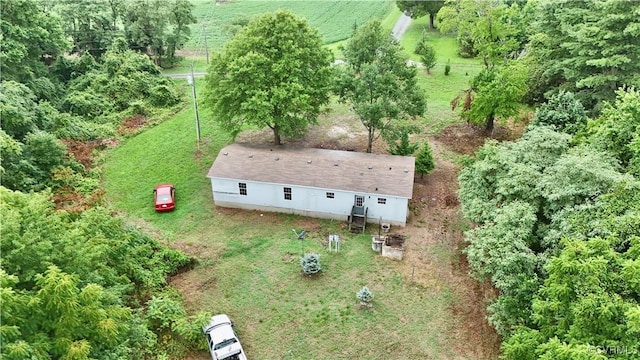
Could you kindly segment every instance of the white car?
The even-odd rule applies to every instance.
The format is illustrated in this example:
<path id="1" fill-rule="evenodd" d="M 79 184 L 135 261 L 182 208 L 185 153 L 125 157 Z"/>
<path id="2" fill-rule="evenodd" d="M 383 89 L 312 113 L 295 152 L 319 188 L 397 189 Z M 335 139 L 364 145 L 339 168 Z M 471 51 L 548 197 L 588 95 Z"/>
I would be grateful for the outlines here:
<path id="1" fill-rule="evenodd" d="M 211 355 L 213 360 L 247 360 L 246 355 L 234 330 L 233 325 L 228 316 L 224 314 L 219 314 L 211 317 L 209 324 L 203 327 L 203 331 L 207 340 Z"/>

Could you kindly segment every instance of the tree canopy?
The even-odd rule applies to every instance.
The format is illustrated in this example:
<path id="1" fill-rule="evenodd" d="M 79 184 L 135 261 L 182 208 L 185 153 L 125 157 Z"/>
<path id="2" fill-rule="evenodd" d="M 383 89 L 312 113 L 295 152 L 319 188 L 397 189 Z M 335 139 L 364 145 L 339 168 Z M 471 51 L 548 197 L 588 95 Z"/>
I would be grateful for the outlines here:
<path id="1" fill-rule="evenodd" d="M 149 0 L 140 1 L 108 0 L 82 1 L 63 0 L 59 1 L 42 2 L 49 5 L 50 12 L 60 14 L 64 33 L 73 41 L 69 52 L 82 54 L 86 52 L 97 58 L 101 57 L 112 45 L 118 37 L 124 36 L 130 49 L 153 56 L 155 63 L 160 66 L 167 67 L 172 66 L 178 59 L 175 55 L 175 51 L 182 48 L 190 34 L 189 24 L 195 23 L 196 19 L 192 13 L 194 5 L 186 0 L 173 0 L 169 1 Z"/>
<path id="2" fill-rule="evenodd" d="M 452 108 L 455 109 L 462 101 L 463 105 L 462 117 L 471 123 L 484 126 L 486 131 L 493 131 L 495 119 L 499 118 L 505 120 L 518 113 L 522 99 L 526 91 L 526 73 L 524 68 L 521 64 L 514 62 L 506 66 L 483 69 L 471 82 L 471 87 L 452 101 Z"/>
<path id="3" fill-rule="evenodd" d="M 2 36 L 0 43 L 0 63 L 3 80 L 13 80 L 21 82 L 28 82 L 47 75 L 45 64 L 49 64 L 68 49 L 69 45 L 62 28 L 62 21 L 58 16 L 44 10 L 36 0 L 7 0 L 2 2 L 2 16 L 0 16 L 0 32 Z"/>
<path id="4" fill-rule="evenodd" d="M 432 0 L 428 1 L 412 0 L 396 0 L 396 4 L 399 10 L 406 14 L 412 18 L 418 18 L 429 14 L 429 26 L 432 30 L 434 28 L 435 18 L 438 12 L 446 2 L 443 0 Z"/>
<path id="5" fill-rule="evenodd" d="M 515 57 L 515 52 L 523 47 L 526 41 L 526 34 L 527 12 L 523 12 L 516 3 L 509 6 L 498 0 L 461 0 L 459 1 L 448 1 L 438 12 L 437 22 L 439 30 L 444 33 L 452 32 L 456 35 L 459 48 L 459 54 L 464 57 L 473 57 L 477 55 L 481 56 L 486 67 L 491 67 L 496 62 Z"/>
<path id="6" fill-rule="evenodd" d="M 331 84 L 331 53 L 322 47 L 322 40 L 317 30 L 310 28 L 307 21 L 285 11 L 279 11 L 275 13 L 267 13 L 253 20 L 232 39 L 227 43 L 223 52 L 213 56 L 206 78 L 205 106 L 211 109 L 214 117 L 222 128 L 236 135 L 247 126 L 268 127 L 273 131 L 275 144 L 281 144 L 281 136 L 298 136 L 304 133 L 309 125 L 315 123 L 323 105 L 328 103 Z"/>
<path id="7" fill-rule="evenodd" d="M 386 137 L 387 141 L 393 141 L 397 135 L 401 133 L 398 129 L 406 125 L 401 121 L 409 117 L 423 115 L 426 105 L 425 95 L 417 84 L 417 71 L 415 67 L 407 65 L 401 53 L 401 48 L 391 35 L 384 30 L 378 20 L 373 20 L 356 29 L 343 51 L 345 56 L 346 65 L 339 69 L 335 86 L 335 90 L 339 97 L 341 102 L 347 103 L 358 116 L 367 130 L 368 136 L 367 152 L 372 152 L 372 142 L 380 136 Z"/>
<path id="8" fill-rule="evenodd" d="M 3 223 L 1 248 L 3 260 L 0 269 L 0 290 L 2 325 L 0 357 L 10 359 L 26 359 L 70 358 L 74 359 L 143 358 L 160 356 L 165 346 L 170 345 L 175 353 L 200 345 L 200 323 L 196 319 L 187 317 L 183 310 L 175 315 L 165 310 L 160 318 L 170 326 L 163 329 L 153 325 L 158 316 L 154 312 L 161 302 L 156 299 L 148 299 L 150 293 L 165 293 L 165 304 L 172 298 L 166 292 L 167 276 L 190 264 L 191 259 L 162 245 L 136 230 L 124 228 L 123 220 L 113 217 L 106 209 L 94 208 L 76 216 L 54 209 L 49 193 L 17 193 L 0 186 L 0 213 Z M 180 303 L 172 300 L 178 309 L 182 309 Z M 140 311 L 143 306 L 149 309 L 147 313 Z M 188 338 L 198 339 L 194 342 L 184 341 Z M 170 343 L 181 337 L 180 342 Z"/>
<path id="9" fill-rule="evenodd" d="M 547 99 L 553 93 L 563 90 L 573 92 L 587 110 L 599 112 L 604 101 L 612 102 L 615 98 L 615 91 L 622 86 L 640 86 L 640 3 L 633 1 L 606 0 L 602 1 L 552 1 L 546 0 L 539 2 L 530 43 L 530 55 L 533 59 L 533 91 L 546 94 Z"/>

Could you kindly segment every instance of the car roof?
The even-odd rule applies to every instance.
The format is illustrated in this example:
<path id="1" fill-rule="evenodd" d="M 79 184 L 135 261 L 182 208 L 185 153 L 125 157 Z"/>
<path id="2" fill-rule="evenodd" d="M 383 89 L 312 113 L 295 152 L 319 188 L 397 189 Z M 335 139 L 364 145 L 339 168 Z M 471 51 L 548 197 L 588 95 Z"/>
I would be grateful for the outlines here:
<path id="1" fill-rule="evenodd" d="M 162 184 L 156 186 L 155 189 L 158 194 L 170 194 L 171 190 L 172 188 L 173 190 L 173 185 L 171 184 Z"/>
<path id="2" fill-rule="evenodd" d="M 164 188 L 173 188 L 174 186 L 175 185 L 168 183 L 164 183 L 166 184 L 160 184 L 155 186 L 155 188 L 156 190 Z"/>
<path id="3" fill-rule="evenodd" d="M 231 321 L 229 317 L 225 314 L 221 314 L 213 316 L 212 316 L 209 322 L 210 323 L 203 327 L 204 332 L 208 332 L 212 329 L 217 327 L 220 328 L 228 327 L 231 328 Z"/>

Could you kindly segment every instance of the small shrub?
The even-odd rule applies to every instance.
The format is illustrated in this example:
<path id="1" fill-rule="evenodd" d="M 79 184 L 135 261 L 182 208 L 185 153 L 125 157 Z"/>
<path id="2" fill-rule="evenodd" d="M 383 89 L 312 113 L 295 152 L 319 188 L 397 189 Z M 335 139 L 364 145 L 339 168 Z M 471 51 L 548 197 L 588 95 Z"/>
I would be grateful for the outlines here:
<path id="1" fill-rule="evenodd" d="M 356 295 L 362 306 L 367 307 L 371 307 L 374 296 L 372 292 L 369 290 L 367 286 L 363 286 L 357 293 Z"/>
<path id="2" fill-rule="evenodd" d="M 433 170 L 435 166 L 435 164 L 431 149 L 428 143 L 429 142 L 425 142 L 416 157 L 415 164 L 415 169 L 417 173 L 421 175 L 421 179 L 425 174 L 427 174 Z"/>
<path id="3" fill-rule="evenodd" d="M 313 253 L 308 253 L 301 258 L 300 263 L 302 267 L 304 275 L 312 275 L 317 273 L 321 271 L 321 267 L 319 259 L 320 255 Z"/>
<path id="4" fill-rule="evenodd" d="M 421 60 L 425 69 L 426 69 L 429 74 L 430 70 L 435 66 L 436 62 L 436 54 L 435 50 L 431 45 L 427 44 L 426 43 L 423 54 L 421 54 Z"/>
<path id="5" fill-rule="evenodd" d="M 448 60 L 446 66 L 445 64 L 445 69 L 444 73 L 446 77 L 447 76 L 449 75 L 451 69 L 450 60 Z"/>
<path id="6" fill-rule="evenodd" d="M 403 131 L 400 135 L 400 141 L 395 141 L 391 143 L 388 150 L 390 154 L 394 155 L 405 156 L 412 156 L 417 149 L 419 145 L 416 143 L 411 143 L 409 139 L 409 134 L 407 131 Z"/>

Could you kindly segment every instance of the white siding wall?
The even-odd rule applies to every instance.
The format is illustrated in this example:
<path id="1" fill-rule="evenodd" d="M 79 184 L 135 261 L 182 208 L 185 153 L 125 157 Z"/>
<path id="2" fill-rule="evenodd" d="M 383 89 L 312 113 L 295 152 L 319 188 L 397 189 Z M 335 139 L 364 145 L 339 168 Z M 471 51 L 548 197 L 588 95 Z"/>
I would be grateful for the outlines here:
<path id="1" fill-rule="evenodd" d="M 233 180 L 229 179 L 211 178 L 214 203 L 219 206 L 299 214 L 313 217 L 332 218 L 346 221 L 354 202 L 355 193 L 346 191 L 278 184 Z M 388 222 L 395 225 L 405 226 L 408 208 L 408 199 L 375 194 L 357 193 L 365 198 L 364 206 L 368 207 L 368 221 L 377 223 L 382 216 L 382 222 Z M 285 200 L 284 187 L 291 187 L 291 200 Z M 247 195 L 240 195 L 239 183 L 246 183 Z M 387 199 L 385 204 L 378 204 L 378 198 Z M 334 193 L 334 198 L 327 198 L 327 192 Z"/>

